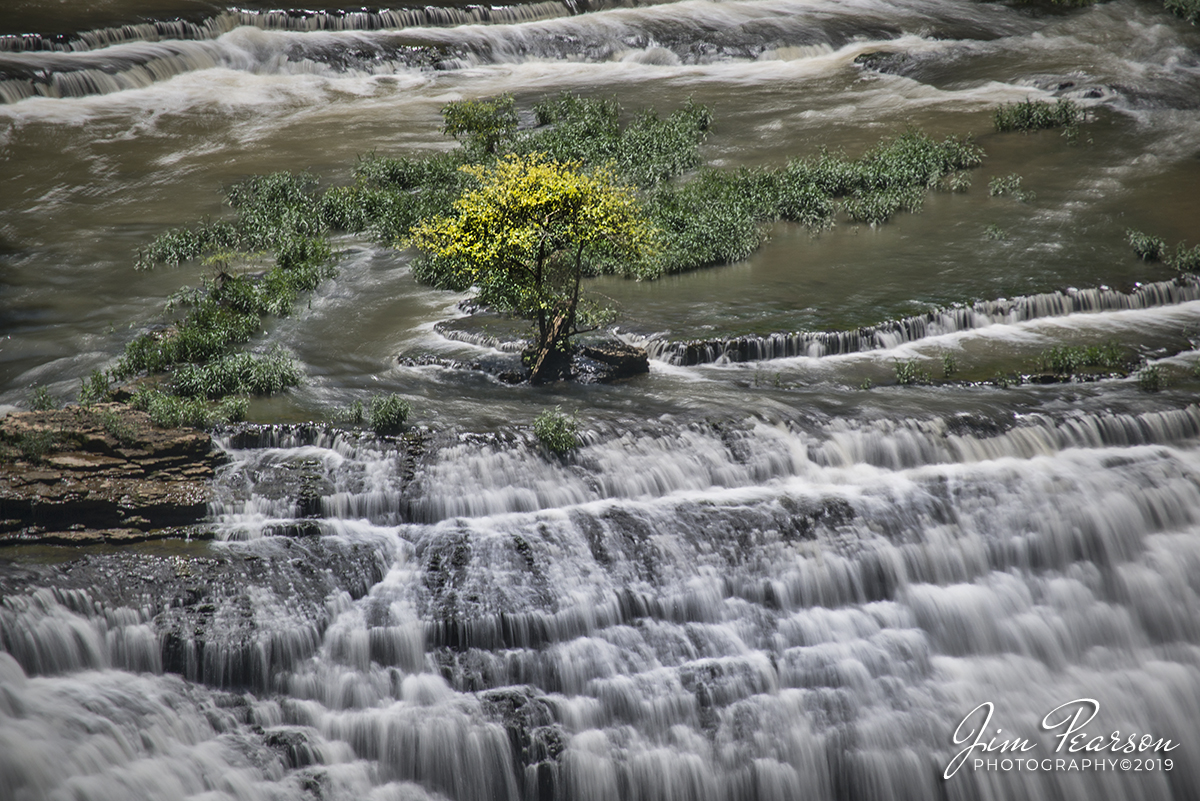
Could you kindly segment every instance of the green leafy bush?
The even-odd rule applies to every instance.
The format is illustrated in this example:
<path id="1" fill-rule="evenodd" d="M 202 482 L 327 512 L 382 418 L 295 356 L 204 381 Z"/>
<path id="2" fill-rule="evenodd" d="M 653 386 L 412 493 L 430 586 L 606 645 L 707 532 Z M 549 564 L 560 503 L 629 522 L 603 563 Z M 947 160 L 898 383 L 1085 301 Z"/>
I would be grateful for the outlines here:
<path id="1" fill-rule="evenodd" d="M 411 412 L 411 406 L 408 401 L 396 394 L 386 394 L 373 397 L 370 402 L 368 411 L 370 426 L 377 435 L 394 435 L 400 433 Z"/>
<path id="2" fill-rule="evenodd" d="M 958 366 L 956 360 L 952 354 L 947 353 L 942 355 L 943 374 L 945 378 L 950 379 L 958 370 Z"/>
<path id="3" fill-rule="evenodd" d="M 1168 251 L 1165 241 L 1159 237 L 1155 237 L 1133 229 L 1126 229 L 1126 235 L 1127 241 L 1140 260 L 1154 262 L 1162 260 Z"/>
<path id="4" fill-rule="evenodd" d="M 25 431 L 16 438 L 14 445 L 21 458 L 32 463 L 41 463 L 52 452 L 58 448 L 59 438 L 55 432 L 47 430 Z"/>
<path id="5" fill-rule="evenodd" d="M 99 422 L 104 431 L 122 444 L 134 444 L 138 439 L 136 429 L 131 425 L 118 413 L 111 409 L 106 409 L 99 414 Z"/>
<path id="6" fill-rule="evenodd" d="M 58 408 L 58 404 L 55 398 L 49 393 L 48 389 L 42 386 L 33 386 L 29 401 L 29 408 L 34 411 L 46 411 L 53 410 Z"/>
<path id="7" fill-rule="evenodd" d="M 501 143 L 515 131 L 518 123 L 514 98 L 510 93 L 496 98 L 456 101 L 445 105 L 441 110 L 444 122 L 442 132 L 486 153 L 495 155 Z"/>
<path id="8" fill-rule="evenodd" d="M 96 369 L 91 372 L 87 378 L 81 379 L 78 403 L 82 406 L 88 407 L 97 403 L 106 402 L 111 399 L 110 375 Z"/>
<path id="9" fill-rule="evenodd" d="M 331 416 L 333 422 L 354 426 L 362 425 L 366 418 L 366 410 L 361 400 L 356 400 L 347 406 L 336 409 Z"/>
<path id="10" fill-rule="evenodd" d="M 1170 259 L 1170 265 L 1182 272 L 1196 272 L 1200 271 L 1200 244 L 1189 249 L 1182 242 L 1177 245 L 1174 256 Z"/>
<path id="11" fill-rule="evenodd" d="M 580 443 L 578 431 L 579 427 L 577 418 L 573 415 L 565 415 L 557 405 L 554 409 L 546 409 L 536 417 L 533 424 L 533 430 L 536 437 L 548 450 L 558 455 L 563 455 L 577 448 Z"/>

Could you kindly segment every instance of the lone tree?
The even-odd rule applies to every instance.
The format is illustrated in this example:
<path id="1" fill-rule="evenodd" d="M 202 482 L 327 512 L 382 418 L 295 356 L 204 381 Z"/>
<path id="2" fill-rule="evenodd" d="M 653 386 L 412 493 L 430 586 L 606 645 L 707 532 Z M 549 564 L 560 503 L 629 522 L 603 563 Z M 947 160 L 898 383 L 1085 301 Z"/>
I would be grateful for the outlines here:
<path id="1" fill-rule="evenodd" d="M 611 169 L 604 167 L 584 172 L 578 162 L 557 162 L 537 153 L 526 156 L 508 155 L 489 166 L 471 165 L 460 168 L 477 180 L 478 186 L 463 193 L 453 204 L 452 213 L 428 219 L 413 227 L 409 243 L 425 253 L 414 267 L 418 278 L 440 288 L 462 291 L 475 287 L 482 303 L 536 322 L 537 340 L 530 356 L 531 382 L 538 383 L 553 375 L 569 350 L 569 338 L 595 323 L 595 313 L 581 303 L 581 280 L 587 274 L 614 273 L 641 278 L 656 274 L 650 262 L 656 231 L 645 220 L 632 188 L 619 185 Z"/>

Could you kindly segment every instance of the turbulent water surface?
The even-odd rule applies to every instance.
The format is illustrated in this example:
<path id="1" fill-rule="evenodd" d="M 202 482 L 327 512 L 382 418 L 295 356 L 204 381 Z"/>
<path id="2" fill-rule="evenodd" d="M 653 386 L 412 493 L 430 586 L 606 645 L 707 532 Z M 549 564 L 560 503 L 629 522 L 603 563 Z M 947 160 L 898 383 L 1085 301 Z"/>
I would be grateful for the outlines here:
<path id="1" fill-rule="evenodd" d="M 401 353 L 467 361 L 513 359 L 507 338 L 452 324 L 463 298 L 415 283 L 407 254 L 346 237 L 338 271 L 288 318 L 270 322 L 251 347 L 289 349 L 309 379 L 286 397 L 254 402 L 251 425 L 218 433 L 230 456 L 211 515 L 217 541 L 78 551 L 13 547 L 0 554 L 0 797 L 18 799 L 745 799 L 1188 799 L 1200 797 L 1200 358 L 1200 284 L 1132 256 L 1123 233 L 1131 226 L 1175 242 L 1200 239 L 1200 33 L 1152 3 L 1123 0 L 1071 11 L 956 0 L 756 0 L 748 2 L 565 3 L 291 12 L 197 0 L 112 0 L 89 4 L 16 2 L 0 24 L 0 405 L 22 405 L 34 383 L 65 399 L 159 317 L 165 297 L 207 268 L 132 272 L 133 251 L 167 228 L 222 213 L 220 188 L 253 173 L 308 168 L 327 183 L 346 182 L 360 153 L 407 154 L 445 150 L 438 110 L 449 100 L 513 92 L 522 108 L 565 89 L 670 111 L 691 97 L 712 107 L 717 124 L 701 155 L 716 166 L 773 165 L 829 147 L 852 155 L 912 125 L 935 135 L 973 133 L 988 155 L 965 195 L 931 191 L 923 209 L 876 228 L 840 223 L 819 235 L 781 223 L 748 261 L 643 284 L 603 278 L 590 284 L 619 308 L 618 334 L 651 350 L 651 374 L 611 386 L 509 387 L 482 371 L 400 366 Z M 1168 384 L 1147 394 L 1133 377 L 1047 385 L 988 380 L 1027 371 L 1047 347 L 1115 340 L 1136 351 Z M 307 424 L 340 405 L 384 389 L 406 395 L 416 426 L 399 441 Z M 994 134 L 991 108 L 1025 98 L 1072 98 L 1089 112 L 1076 146 L 1054 132 Z M 527 428 L 539 411 L 558 405 L 580 416 L 585 444 L 569 458 L 549 457 Z M 1017 172 L 1035 200 L 988 196 L 989 178 Z M 951 760 L 979 737 L 1025 750 L 973 754 L 955 771 Z M 897 386 L 896 364 L 911 361 L 938 382 Z"/>

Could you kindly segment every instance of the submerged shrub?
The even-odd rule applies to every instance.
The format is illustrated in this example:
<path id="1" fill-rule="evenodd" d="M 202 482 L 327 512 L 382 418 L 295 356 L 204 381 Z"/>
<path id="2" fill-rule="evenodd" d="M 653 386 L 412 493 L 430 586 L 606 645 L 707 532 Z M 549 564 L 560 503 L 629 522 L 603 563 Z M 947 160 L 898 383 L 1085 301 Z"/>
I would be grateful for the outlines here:
<path id="1" fill-rule="evenodd" d="M 505 94 L 496 98 L 473 100 L 454 101 L 444 106 L 441 110 L 444 122 L 442 132 L 486 153 L 496 154 L 500 144 L 516 130 L 518 121 L 513 95 Z"/>
<path id="2" fill-rule="evenodd" d="M 580 443 L 578 432 L 579 427 L 577 418 L 573 415 L 567 415 L 562 412 L 561 407 L 545 410 L 536 417 L 533 424 L 534 434 L 543 445 L 554 454 L 563 455 L 577 448 Z"/>
<path id="3" fill-rule="evenodd" d="M 952 354 L 947 353 L 942 356 L 943 373 L 944 377 L 948 379 L 954 375 L 958 369 L 957 362 Z"/>
<path id="4" fill-rule="evenodd" d="M 399 433 L 411 413 L 411 406 L 408 401 L 396 394 L 375 395 L 370 401 L 368 411 L 370 426 L 377 435 L 394 435 Z M 361 404 L 359 408 L 361 414 Z"/>
<path id="5" fill-rule="evenodd" d="M 535 115 L 539 128 L 524 133 L 512 143 L 512 151 L 526 156 L 537 151 L 556 161 L 579 161 L 588 166 L 611 165 L 621 180 L 642 188 L 649 188 L 700 165 L 698 147 L 705 139 L 713 121 L 709 108 L 691 101 L 663 119 L 652 109 L 642 110 L 623 130 L 620 125 L 621 108 L 615 99 L 590 99 L 564 92 L 556 98 L 535 105 Z"/>
<path id="6" fill-rule="evenodd" d="M 986 228 L 984 234 L 985 238 L 995 241 L 1001 241 L 1007 239 L 1008 235 L 1006 231 L 996 224 L 989 224 Z"/>
<path id="7" fill-rule="evenodd" d="M 872 226 L 877 226 L 883 224 L 900 211 L 917 212 L 922 208 L 926 190 L 920 185 L 873 191 L 857 192 L 843 202 L 843 209 L 851 221 L 865 223 Z"/>

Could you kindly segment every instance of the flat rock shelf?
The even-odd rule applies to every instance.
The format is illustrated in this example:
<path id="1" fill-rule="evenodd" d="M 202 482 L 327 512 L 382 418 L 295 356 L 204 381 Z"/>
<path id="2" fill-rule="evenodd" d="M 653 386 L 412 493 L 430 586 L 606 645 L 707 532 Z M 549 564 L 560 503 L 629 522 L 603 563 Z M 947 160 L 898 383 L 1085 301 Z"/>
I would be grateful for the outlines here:
<path id="1" fill-rule="evenodd" d="M 0 463 L 0 545 L 23 543 L 79 544 L 106 542 L 116 543 L 202 533 L 185 528 L 204 520 L 212 492 L 210 478 L 225 458 L 207 433 L 188 429 L 163 429 L 154 425 L 146 413 L 115 403 L 65 409 L 12 414 L 0 421 L 0 436 L 8 457 Z"/>

